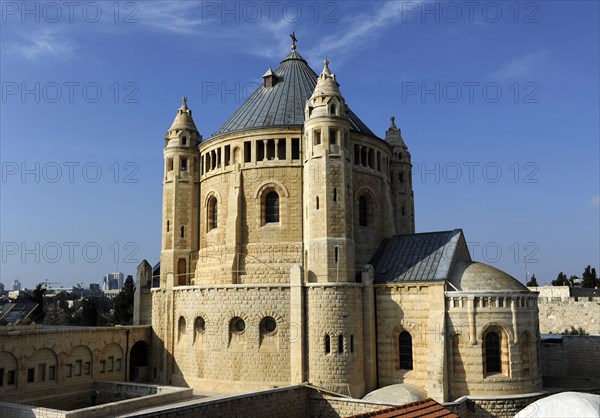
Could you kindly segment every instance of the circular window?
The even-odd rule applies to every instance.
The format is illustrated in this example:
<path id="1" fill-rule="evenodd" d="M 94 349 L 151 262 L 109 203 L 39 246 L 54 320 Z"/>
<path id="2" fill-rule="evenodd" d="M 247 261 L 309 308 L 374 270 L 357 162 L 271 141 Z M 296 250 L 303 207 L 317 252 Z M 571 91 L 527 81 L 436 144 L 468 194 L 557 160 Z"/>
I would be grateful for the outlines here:
<path id="1" fill-rule="evenodd" d="M 261 332 L 264 334 L 270 334 L 274 332 L 276 330 L 277 324 L 275 319 L 271 317 L 266 317 L 262 319 L 261 324 Z"/>
<path id="2" fill-rule="evenodd" d="M 236 317 L 232 319 L 231 324 L 231 331 L 238 334 L 244 332 L 245 328 L 245 323 L 243 319 L 239 317 Z"/>

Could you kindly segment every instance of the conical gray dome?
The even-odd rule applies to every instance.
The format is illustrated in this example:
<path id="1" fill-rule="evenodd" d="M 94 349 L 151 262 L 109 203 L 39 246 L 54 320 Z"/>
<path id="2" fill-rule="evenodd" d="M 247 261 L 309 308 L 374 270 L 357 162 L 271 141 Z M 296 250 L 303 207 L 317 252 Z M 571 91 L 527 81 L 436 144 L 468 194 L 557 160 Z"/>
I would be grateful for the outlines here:
<path id="1" fill-rule="evenodd" d="M 301 56 L 295 50 L 282 60 L 279 66 L 274 70 L 276 80 L 272 87 L 261 86 L 244 102 L 213 136 L 217 136 L 233 132 L 272 127 L 287 127 L 294 126 L 301 127 L 304 123 L 304 110 L 306 102 L 311 96 L 317 84 L 318 76 Z M 376 136 L 357 116 L 348 109 L 347 114 L 350 120 L 352 130 L 361 132 L 371 136 Z"/>

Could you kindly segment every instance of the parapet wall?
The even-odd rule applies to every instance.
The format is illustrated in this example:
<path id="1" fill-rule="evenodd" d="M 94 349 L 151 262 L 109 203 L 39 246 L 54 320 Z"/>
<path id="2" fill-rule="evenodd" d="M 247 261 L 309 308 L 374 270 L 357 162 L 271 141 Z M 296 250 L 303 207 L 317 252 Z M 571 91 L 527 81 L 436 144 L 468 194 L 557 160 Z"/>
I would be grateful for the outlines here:
<path id="1" fill-rule="evenodd" d="M 538 302 L 540 331 L 541 333 L 556 334 L 569 330 L 573 327 L 577 329 L 581 328 L 587 333 L 591 335 L 600 335 L 600 297 L 596 296 L 575 295 L 574 291 L 587 289 L 577 289 L 566 286 L 543 286 L 541 287 L 529 287 L 530 290 L 539 292 Z M 590 290 L 589 294 L 593 294 L 593 290 Z"/>
<path id="2" fill-rule="evenodd" d="M 600 297 L 585 298 L 579 297 L 554 297 L 550 298 L 538 298 L 540 333 L 557 334 L 570 330 L 572 326 L 577 329 L 581 328 L 587 333 L 591 335 L 600 335 Z"/>
<path id="3" fill-rule="evenodd" d="M 146 414 L 138 414 L 137 417 L 183 418 L 210 417 L 235 417 L 242 416 L 246 418 L 280 417 L 297 418 L 303 418 L 309 416 L 309 390 L 302 385 L 268 390 L 230 397 L 204 401 L 197 403 L 169 409 L 165 408 L 160 412 L 150 412 Z"/>
<path id="4" fill-rule="evenodd" d="M 600 336 L 574 336 L 564 335 L 558 342 L 542 341 L 541 346 L 542 370 L 543 376 L 566 376 L 583 378 L 588 377 L 595 378 L 600 377 L 600 342 Z"/>

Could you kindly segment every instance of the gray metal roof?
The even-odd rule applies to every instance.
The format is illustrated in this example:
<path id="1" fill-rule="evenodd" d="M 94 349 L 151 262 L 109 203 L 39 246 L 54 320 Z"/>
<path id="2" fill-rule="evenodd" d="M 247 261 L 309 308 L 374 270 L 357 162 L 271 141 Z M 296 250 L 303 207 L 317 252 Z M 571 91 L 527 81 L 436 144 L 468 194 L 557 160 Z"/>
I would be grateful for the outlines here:
<path id="1" fill-rule="evenodd" d="M 374 266 L 375 276 L 375 282 L 402 282 L 447 280 L 448 275 L 463 230 L 457 229 L 452 231 L 448 231 L 394 236 L 383 241 L 370 262 Z"/>
<path id="2" fill-rule="evenodd" d="M 16 303 L 8 303 L 0 305 L 0 322 L 11 324 L 13 324 L 18 321 L 23 321 L 27 319 L 35 309 L 39 305 L 31 302 L 18 302 Z"/>
<path id="3" fill-rule="evenodd" d="M 277 77 L 277 81 L 273 87 L 260 86 L 233 114 L 212 137 L 233 132 L 270 127 L 302 126 L 304 122 L 304 115 L 305 103 L 311 96 L 315 88 L 318 76 L 307 63 L 296 51 L 292 51 L 280 64 L 274 72 Z M 350 120 L 351 129 L 372 136 L 376 136 L 351 110 L 346 109 Z"/>

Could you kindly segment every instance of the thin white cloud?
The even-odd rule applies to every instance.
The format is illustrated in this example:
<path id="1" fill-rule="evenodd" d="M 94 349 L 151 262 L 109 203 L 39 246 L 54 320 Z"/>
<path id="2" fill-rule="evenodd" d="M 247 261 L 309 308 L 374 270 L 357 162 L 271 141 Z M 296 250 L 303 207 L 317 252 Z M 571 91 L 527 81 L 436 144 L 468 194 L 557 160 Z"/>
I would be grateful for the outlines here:
<path id="1" fill-rule="evenodd" d="M 199 19 L 197 11 L 198 5 L 202 2 L 188 1 L 147 1 L 139 3 L 139 9 L 136 14 L 135 18 L 140 24 L 145 25 L 165 31 L 181 34 L 191 34 L 196 32 L 203 24 L 201 15 Z"/>
<path id="2" fill-rule="evenodd" d="M 242 8 L 240 3 L 208 3 L 172 0 L 174 1 L 163 1 L 143 2 L 136 17 L 140 24 L 152 29 L 174 34 L 187 35 L 193 35 L 193 41 L 197 44 L 205 44 L 205 46 L 218 49 L 222 48 L 230 50 L 236 46 L 248 53 L 274 59 L 281 59 L 281 52 L 290 41 L 287 34 L 292 32 L 291 23 L 283 19 L 273 20 L 268 18 L 265 10 L 259 10 L 260 18 L 253 20 L 254 15 Z"/>
<path id="3" fill-rule="evenodd" d="M 345 21 L 340 22 L 337 33 L 333 33 L 329 36 L 318 43 L 315 47 L 310 49 L 307 55 L 311 60 L 322 59 L 326 56 L 335 54 L 338 59 L 342 60 L 347 57 L 358 53 L 359 50 L 375 38 L 378 37 L 391 26 L 397 23 L 400 19 L 409 18 L 414 14 L 405 15 L 407 2 L 414 8 L 416 4 L 424 3 L 426 0 L 410 1 L 403 1 L 392 0 L 380 3 L 374 2 L 375 9 L 369 13 L 363 13 L 355 15 Z"/>
<path id="4" fill-rule="evenodd" d="M 520 57 L 514 58 L 508 63 L 504 64 L 496 71 L 491 74 L 491 78 L 510 79 L 518 78 L 527 74 L 537 65 L 544 61 L 549 54 L 547 50 L 541 49 L 537 51 Z"/>
<path id="5" fill-rule="evenodd" d="M 329 33 L 318 41 L 310 48 L 302 48 L 302 33 L 309 33 L 308 16 L 314 11 L 302 7 L 306 19 L 295 20 L 282 18 L 281 10 L 277 9 L 272 20 L 266 9 L 259 12 L 263 15 L 253 23 L 241 7 L 237 12 L 234 6 L 226 6 L 222 3 L 206 3 L 173 0 L 142 2 L 137 17 L 140 23 L 150 28 L 177 34 L 196 34 L 194 41 L 200 43 L 211 43 L 210 46 L 219 48 L 226 43 L 228 49 L 237 45 L 243 48 L 247 53 L 273 59 L 280 59 L 282 50 L 286 50 L 290 44 L 288 34 L 295 30 L 300 39 L 299 50 L 302 49 L 302 55 L 310 61 L 319 63 L 326 55 L 335 55 L 338 60 L 342 60 L 349 56 L 360 53 L 360 49 L 401 19 L 408 3 L 413 9 L 416 3 L 423 3 L 427 0 L 409 0 L 365 3 L 371 10 L 360 13 L 350 13 L 339 21 L 328 26 Z M 405 17 L 411 18 L 412 14 Z"/>
<path id="6" fill-rule="evenodd" d="M 62 60 L 68 60 L 72 58 L 76 49 L 75 44 L 68 38 L 60 27 L 45 27 L 36 31 L 28 32 L 27 37 L 23 37 L 19 40 L 6 41 L 3 45 L 3 48 L 7 53 L 20 56 L 28 60 L 46 59 L 50 58 Z"/>
<path id="7" fill-rule="evenodd" d="M 590 203 L 592 207 L 596 208 L 600 208 L 600 195 L 596 195 L 590 199 Z"/>

